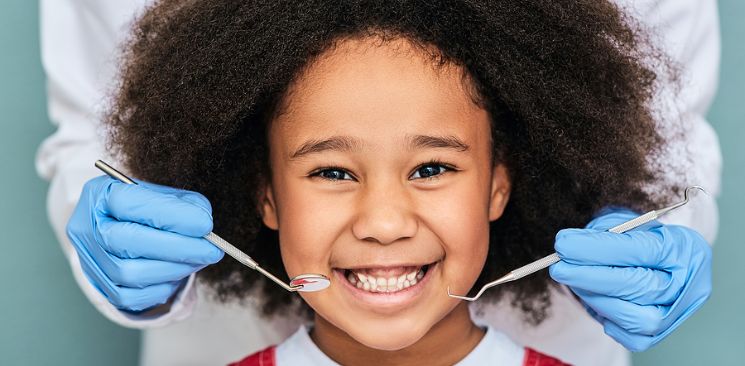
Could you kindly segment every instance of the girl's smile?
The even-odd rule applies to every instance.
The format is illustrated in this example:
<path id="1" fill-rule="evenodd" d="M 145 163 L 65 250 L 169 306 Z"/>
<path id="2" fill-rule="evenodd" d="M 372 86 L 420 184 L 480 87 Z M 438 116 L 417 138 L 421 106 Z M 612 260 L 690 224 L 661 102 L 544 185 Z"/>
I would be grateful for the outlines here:
<path id="1" fill-rule="evenodd" d="M 436 272 L 438 268 L 439 261 L 422 265 L 412 265 L 408 264 L 387 266 L 362 266 L 357 268 L 343 269 L 334 269 L 335 279 L 343 286 L 345 296 L 351 296 L 350 302 L 356 302 L 374 312 L 385 314 L 395 314 L 409 306 L 425 291 L 438 291 L 433 286 L 429 286 L 433 276 L 437 276 Z"/>

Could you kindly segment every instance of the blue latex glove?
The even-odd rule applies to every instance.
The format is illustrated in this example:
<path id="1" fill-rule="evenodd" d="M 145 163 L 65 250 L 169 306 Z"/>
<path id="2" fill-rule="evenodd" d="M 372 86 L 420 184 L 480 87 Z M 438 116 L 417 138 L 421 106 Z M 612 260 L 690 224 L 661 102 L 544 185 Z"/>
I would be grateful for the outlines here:
<path id="1" fill-rule="evenodd" d="M 610 210 L 590 222 L 585 229 L 566 229 L 559 232 L 556 237 L 555 248 L 562 260 L 550 267 L 550 275 L 555 281 L 567 285 L 581 300 L 590 314 L 602 324 L 606 333 L 631 351 L 643 351 L 661 341 L 697 310 L 709 298 L 711 291 L 711 249 L 703 237 L 693 230 L 682 226 L 666 225 L 654 221 L 622 234 L 611 233 L 606 230 L 640 215 L 627 210 Z"/>
<path id="2" fill-rule="evenodd" d="M 202 237 L 212 230 L 211 205 L 202 194 L 141 182 L 136 185 L 128 185 L 102 175 L 85 183 L 79 202 L 67 226 L 67 233 L 79 256 L 82 268 L 92 284 L 117 308 L 130 311 L 138 311 L 166 303 L 190 274 L 220 260 L 224 253 Z"/>

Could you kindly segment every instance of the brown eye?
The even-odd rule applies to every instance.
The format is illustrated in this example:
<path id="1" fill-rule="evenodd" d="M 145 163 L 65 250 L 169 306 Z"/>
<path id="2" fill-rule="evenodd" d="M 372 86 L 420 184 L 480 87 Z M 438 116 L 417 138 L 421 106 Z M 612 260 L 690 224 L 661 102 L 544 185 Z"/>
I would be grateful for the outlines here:
<path id="1" fill-rule="evenodd" d="M 440 164 L 427 164 L 421 166 L 415 170 L 411 177 L 413 179 L 430 178 L 438 176 L 447 171 L 452 169 L 444 165 Z"/>
<path id="2" fill-rule="evenodd" d="M 324 169 L 317 172 L 310 176 L 317 176 L 324 179 L 333 181 L 346 180 L 352 180 L 352 177 L 345 171 L 341 169 L 331 168 L 327 169 Z"/>

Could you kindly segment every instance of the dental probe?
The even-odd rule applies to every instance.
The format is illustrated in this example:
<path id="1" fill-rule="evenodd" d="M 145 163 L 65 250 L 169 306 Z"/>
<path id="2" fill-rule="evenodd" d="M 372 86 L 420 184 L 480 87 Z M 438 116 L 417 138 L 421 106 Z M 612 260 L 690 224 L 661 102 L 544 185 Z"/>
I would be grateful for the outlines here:
<path id="1" fill-rule="evenodd" d="M 462 296 L 451 294 L 449 286 L 447 290 L 448 296 L 459 299 L 469 301 L 475 301 L 488 289 L 498 285 L 517 280 L 540 270 L 548 267 L 560 261 L 560 257 L 556 252 L 538 260 L 516 269 L 504 276 L 483 286 L 475 297 L 470 297 Z M 608 232 L 617 233 L 623 233 L 654 220 L 667 213 L 688 203 L 689 199 L 689 191 L 695 189 L 700 190 L 708 194 L 701 186 L 691 186 L 686 188 L 683 201 L 677 203 L 659 210 L 653 210 L 646 213 L 633 219 L 623 223 L 608 230 Z"/>
<path id="2" fill-rule="evenodd" d="M 286 290 L 292 292 L 300 291 L 303 292 L 313 292 L 325 289 L 330 285 L 330 279 L 322 274 L 301 274 L 291 279 L 289 285 L 284 282 L 262 268 L 249 256 L 225 240 L 214 233 L 210 231 L 204 238 L 241 263 L 252 269 L 257 271 L 282 287 Z M 125 175 L 101 160 L 96 160 L 95 166 L 111 177 L 123 183 L 137 185 L 137 183 Z"/>

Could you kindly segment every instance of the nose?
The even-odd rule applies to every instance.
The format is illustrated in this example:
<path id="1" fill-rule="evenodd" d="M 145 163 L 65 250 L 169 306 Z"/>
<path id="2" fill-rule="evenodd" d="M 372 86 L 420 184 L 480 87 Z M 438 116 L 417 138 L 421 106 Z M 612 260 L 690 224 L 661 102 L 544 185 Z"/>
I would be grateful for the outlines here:
<path id="1" fill-rule="evenodd" d="M 357 239 L 366 241 L 375 242 L 385 245 L 393 243 L 398 240 L 413 237 L 418 229 L 418 224 L 411 200 L 406 193 L 406 188 L 399 183 L 380 185 L 374 187 L 370 186 L 362 192 L 358 206 L 358 213 L 352 227 L 353 233 Z"/>

